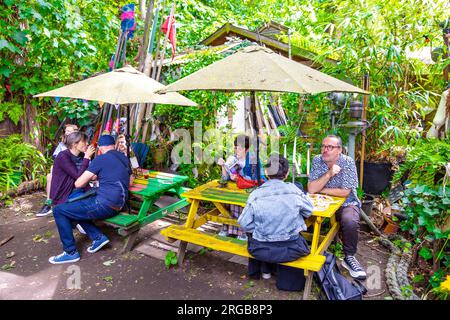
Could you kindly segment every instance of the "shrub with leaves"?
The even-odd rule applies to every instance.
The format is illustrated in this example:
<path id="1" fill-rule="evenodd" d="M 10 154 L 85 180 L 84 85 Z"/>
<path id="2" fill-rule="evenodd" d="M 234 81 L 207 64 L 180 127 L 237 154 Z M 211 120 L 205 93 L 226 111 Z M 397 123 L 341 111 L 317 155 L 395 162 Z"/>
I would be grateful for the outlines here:
<path id="1" fill-rule="evenodd" d="M 398 171 L 393 175 L 393 182 L 397 182 L 401 180 L 403 176 L 409 174 L 408 178 L 413 186 L 419 184 L 434 186 L 442 182 L 445 175 L 445 166 L 450 160 L 450 140 L 426 139 L 422 139 L 407 149 L 409 149 L 406 156 L 406 161 L 400 166 Z"/>
<path id="2" fill-rule="evenodd" d="M 450 270 L 450 245 L 448 241 L 450 237 L 450 230 L 449 226 L 450 220 L 450 189 L 446 187 L 445 192 L 442 187 L 435 188 L 424 185 L 416 185 L 415 187 L 405 190 L 402 202 L 407 219 L 401 223 L 401 229 L 405 231 L 409 231 L 415 236 L 415 242 L 420 249 L 419 254 L 423 259 L 431 264 L 434 272 L 429 281 L 430 285 L 434 288 L 438 287 Z"/>
<path id="3" fill-rule="evenodd" d="M 59 115 L 59 118 L 62 119 L 68 118 L 72 120 L 76 120 L 80 127 L 88 124 L 92 121 L 92 117 L 98 114 L 99 107 L 97 102 L 89 101 L 84 101 L 76 99 L 67 99 L 59 101 L 56 105 L 51 107 L 48 113 L 50 115 Z"/>
<path id="4" fill-rule="evenodd" d="M 14 175 L 20 175 L 25 180 L 32 180 L 38 178 L 45 178 L 46 164 L 46 160 L 42 153 L 33 146 L 28 144 L 23 143 L 20 135 L 14 134 L 0 140 L 0 191 L 3 195 L 14 186 L 17 186 L 17 182 L 14 178 Z"/>

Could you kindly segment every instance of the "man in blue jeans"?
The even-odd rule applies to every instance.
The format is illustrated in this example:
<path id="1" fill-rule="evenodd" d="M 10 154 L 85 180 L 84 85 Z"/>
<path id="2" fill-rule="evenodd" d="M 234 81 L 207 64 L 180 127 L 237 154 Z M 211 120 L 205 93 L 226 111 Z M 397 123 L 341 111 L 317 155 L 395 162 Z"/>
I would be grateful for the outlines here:
<path id="1" fill-rule="evenodd" d="M 91 163 L 85 172 L 75 181 L 75 188 L 84 188 L 95 175 L 99 182 L 99 186 L 95 194 L 87 198 L 58 205 L 53 209 L 53 213 L 63 247 L 64 252 L 59 255 L 50 257 L 49 262 L 53 264 L 72 263 L 80 260 L 80 255 L 77 250 L 74 237 L 72 231 L 72 223 L 75 222 L 79 223 L 93 242 L 91 246 L 86 250 L 90 253 L 95 253 L 109 242 L 109 239 L 94 225 L 93 220 L 99 219 L 102 220 L 117 215 L 125 204 L 128 196 L 128 188 L 130 181 L 131 170 L 128 158 L 121 153 L 115 150 L 115 142 L 113 137 L 109 135 L 103 135 L 98 139 L 98 144 L 101 155 L 97 156 Z"/>

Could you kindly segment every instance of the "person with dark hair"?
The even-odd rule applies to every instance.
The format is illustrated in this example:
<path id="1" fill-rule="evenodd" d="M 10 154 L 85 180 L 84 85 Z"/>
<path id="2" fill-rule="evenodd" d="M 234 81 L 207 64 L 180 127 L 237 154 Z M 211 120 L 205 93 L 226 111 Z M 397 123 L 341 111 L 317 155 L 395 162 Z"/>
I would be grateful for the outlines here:
<path id="1" fill-rule="evenodd" d="M 287 178 L 289 171 L 289 164 L 287 159 L 277 154 L 272 154 L 269 158 L 265 171 L 268 181 L 253 191 L 248 198 L 246 205 L 238 220 L 241 227 L 249 233 L 248 246 L 248 251 L 254 258 L 249 258 L 248 271 L 249 277 L 259 280 L 261 276 L 265 279 L 269 279 L 277 263 L 294 261 L 303 256 L 309 254 L 309 249 L 305 240 L 299 233 L 307 229 L 304 219 L 310 217 L 313 211 L 313 205 L 310 200 L 295 184 L 283 181 Z M 297 270 L 277 264 L 277 288 L 284 290 L 302 290 L 299 280 L 304 278 Z"/>
<path id="2" fill-rule="evenodd" d="M 53 166 L 51 166 L 50 171 L 46 178 L 46 188 L 47 198 L 42 207 L 36 215 L 37 217 L 41 217 L 46 216 L 52 213 L 52 208 L 53 202 L 50 195 L 52 176 L 53 170 Z M 53 157 L 54 161 L 59 154 L 59 153 L 67 149 L 65 142 L 66 137 L 70 134 L 79 130 L 76 124 L 66 124 L 64 127 L 64 132 L 62 136 L 58 145 L 53 153 L 52 157 Z M 79 163 L 82 161 L 78 161 L 75 163 Z"/>
<path id="3" fill-rule="evenodd" d="M 366 273 L 356 258 L 355 255 L 357 251 L 359 224 L 359 212 L 361 204 L 357 196 L 356 189 L 358 186 L 358 181 L 355 163 L 352 158 L 342 154 L 342 141 L 338 136 L 330 135 L 323 139 L 321 147 L 321 154 L 313 158 L 311 173 L 309 177 L 308 188 L 309 193 L 319 193 L 333 196 L 346 198 L 345 202 L 336 213 L 336 219 L 340 224 L 345 257 L 341 265 L 347 269 L 352 277 L 362 280 L 366 279 Z"/>
<path id="4" fill-rule="evenodd" d="M 248 136 L 244 135 L 238 135 L 234 141 L 235 154 L 229 157 L 226 162 L 222 158 L 218 160 L 218 164 L 222 167 L 222 180 L 224 181 L 229 180 L 236 181 L 239 188 L 248 188 L 256 186 L 257 176 L 257 170 L 260 170 L 260 184 L 264 183 L 266 179 L 263 172 L 260 161 L 256 167 L 256 157 L 249 152 L 250 144 L 250 140 Z M 235 226 L 224 224 L 219 234 L 221 236 L 227 236 L 234 235 L 241 240 L 246 241 L 247 237 L 245 233 L 242 229 Z M 235 205 L 228 205 L 233 217 L 238 219 L 243 209 L 241 206 Z"/>
<path id="5" fill-rule="evenodd" d="M 56 206 L 53 211 L 55 220 L 63 247 L 63 253 L 49 258 L 49 262 L 53 264 L 72 263 L 80 260 L 80 255 L 77 250 L 74 237 L 72 231 L 72 223 L 77 222 L 82 226 L 89 238 L 93 241 L 87 250 L 90 253 L 95 253 L 107 244 L 110 240 L 94 225 L 93 220 L 100 219 L 106 219 L 117 215 L 126 203 L 130 181 L 131 169 L 129 159 L 122 153 L 115 149 L 115 139 L 110 135 L 102 135 L 98 141 L 98 146 L 102 154 L 98 156 L 92 161 L 87 169 L 75 182 L 75 188 L 84 188 L 95 175 L 100 183 L 95 193 L 86 198 L 71 202 L 64 203 Z"/>

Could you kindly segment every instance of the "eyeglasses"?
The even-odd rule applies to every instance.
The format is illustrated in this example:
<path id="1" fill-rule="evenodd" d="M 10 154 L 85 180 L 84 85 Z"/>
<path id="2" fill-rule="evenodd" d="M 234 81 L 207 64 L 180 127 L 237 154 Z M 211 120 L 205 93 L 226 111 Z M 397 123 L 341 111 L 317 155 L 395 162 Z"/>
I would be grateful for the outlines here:
<path id="1" fill-rule="evenodd" d="M 341 146 L 325 145 L 321 145 L 321 148 L 326 150 L 329 151 L 334 149 L 335 148 L 340 148 Z"/>

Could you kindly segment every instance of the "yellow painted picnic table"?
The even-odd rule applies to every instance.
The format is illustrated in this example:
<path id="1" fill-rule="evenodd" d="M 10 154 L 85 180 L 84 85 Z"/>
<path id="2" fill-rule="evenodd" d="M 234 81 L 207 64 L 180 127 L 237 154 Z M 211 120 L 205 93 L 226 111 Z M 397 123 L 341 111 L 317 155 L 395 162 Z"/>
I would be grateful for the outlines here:
<path id="1" fill-rule="evenodd" d="M 180 240 L 178 259 L 179 265 L 183 262 L 187 244 L 190 243 L 238 255 L 251 257 L 247 250 L 246 242 L 230 237 L 222 237 L 216 234 L 208 234 L 197 229 L 209 221 L 231 225 L 239 226 L 236 220 L 226 208 L 225 204 L 232 204 L 245 207 L 249 194 L 246 190 L 238 188 L 234 182 L 228 182 L 226 186 L 221 186 L 218 180 L 214 180 L 182 194 L 182 196 L 190 202 L 191 206 L 184 226 L 172 225 L 160 232 L 170 240 Z M 289 266 L 304 269 L 307 282 L 305 287 L 304 298 L 308 297 L 310 292 L 313 272 L 319 271 L 325 261 L 324 252 L 333 240 L 339 229 L 339 224 L 336 220 L 335 213 L 344 202 L 345 198 L 332 197 L 334 201 L 325 211 L 314 210 L 311 217 L 306 220 L 307 227 L 313 225 L 313 234 L 302 232 L 305 239 L 311 242 L 311 254 L 292 262 L 282 264 Z M 213 209 L 203 214 L 198 213 L 200 202 L 208 202 L 214 205 Z M 329 229 L 325 235 L 321 235 L 322 224 L 327 218 L 330 222 Z"/>

